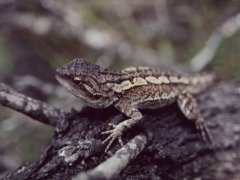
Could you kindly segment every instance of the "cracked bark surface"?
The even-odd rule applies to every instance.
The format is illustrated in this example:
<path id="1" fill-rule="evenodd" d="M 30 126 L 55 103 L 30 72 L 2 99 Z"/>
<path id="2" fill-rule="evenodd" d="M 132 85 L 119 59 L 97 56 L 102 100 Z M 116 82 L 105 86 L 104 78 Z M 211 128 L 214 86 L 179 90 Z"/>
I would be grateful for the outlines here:
<path id="1" fill-rule="evenodd" d="M 115 179 L 192 179 L 196 178 L 207 179 L 240 179 L 240 153 L 239 149 L 240 145 L 240 83 L 238 82 L 220 84 L 210 88 L 196 97 L 202 113 L 206 120 L 206 122 L 212 133 L 216 146 L 214 150 L 210 149 L 207 143 L 202 141 L 193 124 L 188 121 L 180 111 L 176 103 L 168 107 L 155 110 L 143 110 L 144 117 L 144 121 L 125 135 L 123 139 L 125 143 L 130 140 L 134 136 L 143 132 L 151 132 L 152 136 L 152 140 L 148 141 L 148 145 Z M 52 139 L 45 151 L 36 161 L 28 163 L 8 174 L 4 179 L 70 179 L 79 173 L 84 172 L 93 168 L 110 157 L 112 155 L 103 153 L 105 146 L 101 143 L 104 138 L 100 131 L 107 129 L 107 125 L 119 113 L 115 108 L 99 109 L 95 109 L 87 107 L 80 112 L 73 110 L 60 118 L 56 130 Z M 115 152 L 120 148 L 120 144 L 114 143 L 110 151 Z"/>

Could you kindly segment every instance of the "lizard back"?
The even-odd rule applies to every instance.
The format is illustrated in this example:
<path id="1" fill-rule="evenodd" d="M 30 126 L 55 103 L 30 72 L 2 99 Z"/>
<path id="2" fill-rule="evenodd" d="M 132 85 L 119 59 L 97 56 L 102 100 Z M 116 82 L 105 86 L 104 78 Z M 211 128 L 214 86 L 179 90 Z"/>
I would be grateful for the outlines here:
<path id="1" fill-rule="evenodd" d="M 113 78 L 115 86 L 111 81 L 111 80 L 106 83 L 111 86 L 112 86 L 115 91 L 120 93 L 139 86 L 174 86 L 182 89 L 186 89 L 189 92 L 193 94 L 197 93 L 206 88 L 214 82 L 215 76 L 212 74 L 205 73 L 199 74 L 189 74 L 170 71 L 166 71 L 153 68 L 145 67 L 131 67 L 121 71 L 121 74 L 113 75 L 118 77 L 117 81 Z"/>

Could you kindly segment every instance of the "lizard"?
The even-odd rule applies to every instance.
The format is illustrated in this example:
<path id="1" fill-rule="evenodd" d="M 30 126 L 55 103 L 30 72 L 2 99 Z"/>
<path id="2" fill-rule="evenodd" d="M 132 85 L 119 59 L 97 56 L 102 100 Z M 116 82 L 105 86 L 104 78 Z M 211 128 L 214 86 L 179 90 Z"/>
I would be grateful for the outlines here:
<path id="1" fill-rule="evenodd" d="M 116 125 L 111 123 L 108 125 L 112 128 L 101 133 L 109 136 L 102 143 L 110 142 L 106 145 L 105 153 L 116 139 L 123 147 L 122 135 L 129 129 L 140 122 L 143 116 L 139 109 L 148 108 L 152 109 L 164 107 L 176 102 L 187 119 L 193 122 L 204 140 L 212 144 L 213 142 L 212 136 L 197 105 L 194 95 L 205 89 L 214 82 L 214 75 L 205 73 L 199 74 L 191 74 L 160 70 L 161 69 L 146 67 L 130 67 L 118 72 L 103 68 L 98 65 L 89 63 L 84 59 L 76 58 L 70 62 L 56 69 L 56 78 L 60 83 L 64 87 L 74 95 L 79 98 L 88 105 L 97 108 L 103 108 L 111 106 L 115 107 L 129 118 Z"/>

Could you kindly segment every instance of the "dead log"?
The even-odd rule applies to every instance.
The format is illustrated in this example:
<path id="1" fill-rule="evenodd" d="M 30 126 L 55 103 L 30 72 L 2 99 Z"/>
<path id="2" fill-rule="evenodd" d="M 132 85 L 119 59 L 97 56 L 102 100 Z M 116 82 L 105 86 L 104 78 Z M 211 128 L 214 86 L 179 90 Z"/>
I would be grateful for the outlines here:
<path id="1" fill-rule="evenodd" d="M 203 179 L 240 179 L 240 153 L 239 149 L 240 141 L 240 82 L 232 82 L 217 85 L 210 88 L 196 97 L 201 110 L 213 135 L 215 145 L 215 149 L 211 149 L 208 144 L 202 141 L 194 126 L 183 116 L 176 104 L 157 110 L 143 110 L 144 117 L 144 121 L 124 136 L 124 143 L 126 143 L 132 138 L 140 134 L 144 137 L 131 146 L 125 148 L 125 153 L 120 154 L 125 158 L 127 154 L 133 157 L 125 169 L 121 173 L 116 176 L 116 179 L 192 179 L 196 178 Z M 102 109 L 95 109 L 87 107 L 80 112 L 73 109 L 69 112 L 53 109 L 56 112 L 60 112 L 57 124 L 55 125 L 56 118 L 54 113 L 54 121 L 49 121 L 49 118 L 42 116 L 38 116 L 46 119 L 42 122 L 55 122 L 50 124 L 56 126 L 56 130 L 47 148 L 37 160 L 23 165 L 14 171 L 9 173 L 4 179 L 70 179 L 80 173 L 86 179 L 105 179 L 107 174 L 95 173 L 99 164 L 103 165 L 112 155 L 111 153 L 105 154 L 104 149 L 105 145 L 101 143 L 104 138 L 100 131 L 106 130 L 109 122 L 117 123 L 120 118 L 113 118 L 120 114 L 116 109 L 112 108 Z M 109 151 L 114 152 L 121 148 L 119 144 L 115 143 Z M 11 108 L 15 106 L 9 106 L 5 98 L 0 98 L 0 103 Z M 0 97 L 5 97 L 6 93 L 1 85 Z M 102 169 L 111 172 L 111 168 L 103 166 Z M 134 154 L 138 148 L 139 155 L 135 158 Z M 142 149 L 138 147 L 145 143 Z M 19 109 L 17 110 L 27 114 Z"/>

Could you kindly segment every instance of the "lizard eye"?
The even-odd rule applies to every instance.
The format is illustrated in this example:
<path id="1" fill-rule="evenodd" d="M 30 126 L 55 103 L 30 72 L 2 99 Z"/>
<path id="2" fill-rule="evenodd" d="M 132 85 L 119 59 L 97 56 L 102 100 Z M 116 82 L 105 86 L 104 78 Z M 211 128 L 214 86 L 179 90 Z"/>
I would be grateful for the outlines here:
<path id="1" fill-rule="evenodd" d="M 81 80 L 78 80 L 74 79 L 73 82 L 75 84 L 81 84 Z"/>

